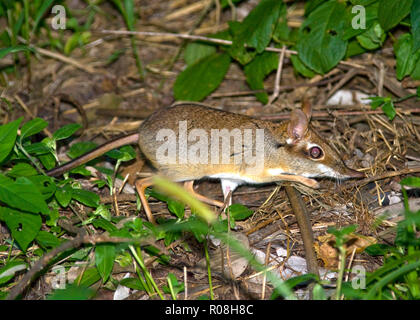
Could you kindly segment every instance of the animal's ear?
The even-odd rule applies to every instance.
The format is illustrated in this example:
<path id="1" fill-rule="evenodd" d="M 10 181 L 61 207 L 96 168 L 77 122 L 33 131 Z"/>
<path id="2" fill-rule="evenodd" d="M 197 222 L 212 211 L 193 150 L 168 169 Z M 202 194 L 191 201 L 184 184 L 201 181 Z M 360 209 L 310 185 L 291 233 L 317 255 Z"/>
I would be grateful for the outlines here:
<path id="1" fill-rule="evenodd" d="M 302 103 L 302 110 L 305 114 L 307 116 L 308 122 L 310 121 L 312 113 L 312 106 L 310 101 L 309 98 L 305 97 L 304 96 Z"/>
<path id="2" fill-rule="evenodd" d="M 292 111 L 291 116 L 290 122 L 289 122 L 287 130 L 289 138 L 292 139 L 292 143 L 295 143 L 303 138 L 308 128 L 309 120 L 307 116 L 302 110 L 298 109 Z"/>

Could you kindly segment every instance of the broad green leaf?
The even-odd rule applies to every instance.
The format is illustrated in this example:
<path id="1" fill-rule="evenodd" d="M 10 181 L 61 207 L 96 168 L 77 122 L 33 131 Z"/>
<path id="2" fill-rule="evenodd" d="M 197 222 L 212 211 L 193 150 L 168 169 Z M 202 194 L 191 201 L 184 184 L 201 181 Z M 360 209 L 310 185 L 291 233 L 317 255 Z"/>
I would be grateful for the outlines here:
<path id="1" fill-rule="evenodd" d="M 200 101 L 212 92 L 219 86 L 228 70 L 230 63 L 230 59 L 229 55 L 225 53 L 221 54 L 216 53 L 205 58 L 186 68 L 177 78 L 174 85 L 174 95 L 176 100 L 193 101 Z"/>
<path id="2" fill-rule="evenodd" d="M 170 199 L 169 198 L 167 202 L 168 208 L 168 210 L 172 213 L 173 213 L 180 219 L 182 219 L 184 216 L 185 209 L 185 205 L 182 203 L 181 202 Z"/>
<path id="3" fill-rule="evenodd" d="M 92 221 L 92 223 L 95 228 L 101 228 L 105 230 L 105 231 L 112 232 L 117 230 L 117 228 L 110 222 L 105 219 L 101 218 L 99 218 Z"/>
<path id="4" fill-rule="evenodd" d="M 361 46 L 369 50 L 371 50 L 381 47 L 386 37 L 386 35 L 384 31 L 381 27 L 379 23 L 375 22 L 366 32 L 356 37 Z"/>
<path id="5" fill-rule="evenodd" d="M 245 66 L 244 70 L 246 77 L 247 82 L 252 90 L 264 90 L 264 85 L 263 81 L 265 77 L 273 71 L 277 69 L 279 60 L 279 55 L 275 53 L 269 52 L 264 52 L 261 54 L 256 56 L 250 63 Z M 259 101 L 266 104 L 268 101 L 268 97 L 267 93 L 264 92 L 260 93 L 256 93 L 256 96 Z"/>
<path id="6" fill-rule="evenodd" d="M 378 18 L 379 22 L 384 30 L 387 31 L 395 26 L 404 18 L 409 14 L 413 1 L 414 0 L 397 0 L 399 1 L 391 0 L 380 0 L 378 10 Z"/>
<path id="7" fill-rule="evenodd" d="M 305 1 L 305 16 L 307 16 L 313 11 L 316 9 L 322 4 L 329 0 L 308 0 L 310 1 Z"/>
<path id="8" fill-rule="evenodd" d="M 81 189 L 73 189 L 72 193 L 72 197 L 76 200 L 87 206 L 92 207 L 97 207 L 99 204 L 100 198 L 96 193 L 89 191 Z"/>
<path id="9" fill-rule="evenodd" d="M 386 244 L 374 244 L 369 246 L 365 249 L 365 251 L 366 253 L 372 256 L 381 256 L 385 255 L 390 252 L 390 251 L 395 250 L 394 247 L 391 246 Z"/>
<path id="10" fill-rule="evenodd" d="M 366 52 L 366 49 L 362 47 L 358 41 L 354 39 L 348 43 L 345 59 L 346 58 L 361 54 Z"/>
<path id="11" fill-rule="evenodd" d="M 92 150 L 97 147 L 97 144 L 93 142 L 89 141 L 82 141 L 84 142 L 79 142 L 72 145 L 67 153 L 68 156 L 73 159 L 78 157 Z"/>
<path id="12" fill-rule="evenodd" d="M 399 37 L 397 41 L 394 46 L 394 50 L 396 55 L 396 72 L 398 80 L 402 80 L 406 76 L 411 74 L 415 68 L 416 64 L 420 57 L 420 50 L 413 52 L 413 39 L 411 33 L 405 33 Z"/>
<path id="13" fill-rule="evenodd" d="M 311 78 L 315 76 L 315 72 L 306 66 L 301 60 L 298 55 L 292 55 L 290 58 L 292 62 L 293 66 L 295 70 L 296 71 L 306 77 Z"/>
<path id="14" fill-rule="evenodd" d="M 401 183 L 400 181 L 401 185 L 413 187 L 418 188 L 420 188 L 420 177 L 407 177 L 403 179 L 402 178 Z"/>
<path id="15" fill-rule="evenodd" d="M 415 80 L 420 80 L 420 58 L 419 58 L 411 74 L 409 75 Z M 420 89 L 418 88 L 417 92 L 417 96 L 420 97 L 420 93 L 419 95 Z"/>
<path id="16" fill-rule="evenodd" d="M 112 220 L 111 219 L 111 214 L 107 207 L 105 205 L 101 204 L 100 204 L 94 212 L 94 215 L 96 215 L 100 216 L 104 219 L 108 221 Z"/>
<path id="17" fill-rule="evenodd" d="M 313 300 L 327 300 L 326 295 L 324 289 L 320 284 L 316 283 L 314 286 L 313 291 Z"/>
<path id="18" fill-rule="evenodd" d="M 21 122 L 23 118 L 23 117 L 20 118 L 7 124 L 0 126 L 0 163 L 7 157 L 13 148 L 16 140 L 17 135 L 17 131 Z"/>
<path id="19" fill-rule="evenodd" d="M 413 47 L 413 51 L 417 51 L 420 47 L 420 1 L 416 0 L 417 1 L 413 1 L 410 17 L 411 17 L 411 26 L 413 37 L 413 41 L 414 45 Z"/>
<path id="20" fill-rule="evenodd" d="M 348 22 L 347 12 L 344 4 L 340 2 L 332 1 L 325 3 L 312 12 L 302 25 L 300 29 L 300 38 L 298 41 L 297 46 L 299 57 L 307 66 L 319 73 L 324 74 L 336 66 L 345 55 L 347 48 L 347 41 L 343 40 L 343 34 Z"/>
<path id="21" fill-rule="evenodd" d="M 1 215 L 10 231 L 13 237 L 17 242 L 23 251 L 27 249 L 29 244 L 34 240 L 41 228 L 42 222 L 41 217 L 37 214 L 33 214 L 20 211 L 9 208 L 4 207 L 0 207 Z"/>
<path id="22" fill-rule="evenodd" d="M 282 5 L 278 21 L 275 29 L 273 33 L 273 39 L 278 42 L 282 43 L 290 40 L 290 36 L 291 30 L 288 25 L 287 20 L 287 7 Z"/>
<path id="23" fill-rule="evenodd" d="M 31 181 L 36 187 L 41 194 L 44 200 L 45 199 L 46 200 L 53 196 L 56 190 L 56 186 L 54 180 L 50 177 L 42 175 L 37 175 L 33 176 L 30 176 L 26 178 Z"/>
<path id="24" fill-rule="evenodd" d="M 40 118 L 36 118 L 27 122 L 22 126 L 21 130 L 20 139 L 22 140 L 27 137 L 31 136 L 38 133 L 48 126 L 48 122 Z"/>
<path id="25" fill-rule="evenodd" d="M 41 194 L 34 184 L 26 177 L 19 177 L 14 181 L 0 174 L 0 201 L 14 208 L 34 213 L 41 213 L 46 214 L 50 211 L 44 200 Z"/>
<path id="26" fill-rule="evenodd" d="M 74 134 L 77 130 L 81 128 L 81 125 L 79 124 L 73 123 L 75 124 L 70 124 L 66 125 L 59 129 L 53 134 L 53 138 L 56 140 L 62 140 L 67 138 Z"/>
<path id="27" fill-rule="evenodd" d="M 27 176 L 25 177 L 37 175 L 38 173 L 35 168 L 34 168 L 30 165 L 28 163 L 24 163 L 22 162 L 17 164 L 11 169 L 11 170 L 7 172 L 7 175 L 11 177 L 15 177 Z"/>
<path id="28" fill-rule="evenodd" d="M 382 105 L 382 109 L 387 116 L 390 120 L 393 120 L 396 114 L 396 111 L 394 105 L 392 101 L 387 101 Z"/>
<path id="29" fill-rule="evenodd" d="M 256 53 L 262 53 L 270 42 L 282 9 L 284 5 L 282 1 L 276 0 L 261 0 L 257 6 L 252 10 L 239 26 L 238 30 L 234 34 L 232 46 L 229 51 L 232 56 L 242 64 L 247 64 L 253 58 L 253 54 L 249 54 L 249 49 L 254 49 Z"/>
<path id="30" fill-rule="evenodd" d="M 144 286 L 138 278 L 125 278 L 120 281 L 120 285 L 122 285 L 131 289 L 136 290 L 145 290 Z"/>
<path id="31" fill-rule="evenodd" d="M 206 57 L 215 53 L 216 53 L 216 49 L 215 46 L 210 45 L 197 42 L 192 42 L 187 45 L 184 54 L 184 59 L 187 65 L 188 66 L 192 65 L 198 61 Z"/>
<path id="32" fill-rule="evenodd" d="M 50 170 L 55 167 L 56 161 L 56 159 L 53 154 L 49 153 L 45 154 L 42 154 L 38 156 L 39 159 L 44 166 L 47 170 Z"/>
<path id="33" fill-rule="evenodd" d="M 13 260 L 8 262 L 1 268 L 0 269 L 0 285 L 6 283 L 10 280 L 19 272 L 27 269 L 27 265 L 24 261 L 20 260 Z"/>
<path id="34" fill-rule="evenodd" d="M 42 142 L 37 142 L 39 143 L 35 143 L 25 146 L 24 147 L 27 152 L 32 155 L 41 155 L 46 154 L 51 152 L 51 149 L 46 144 Z"/>
<path id="35" fill-rule="evenodd" d="M 57 289 L 52 292 L 52 294 L 48 295 L 47 300 L 88 300 L 88 299 L 93 297 L 94 295 L 94 290 L 86 287 L 81 286 L 77 286 L 74 284 L 68 284 L 65 289 Z"/>
<path id="36" fill-rule="evenodd" d="M 44 248 L 52 248 L 56 247 L 60 245 L 60 240 L 54 235 L 50 232 L 44 231 L 40 231 L 36 237 L 35 241 L 36 240 L 38 244 Z"/>
<path id="37" fill-rule="evenodd" d="M 97 268 L 95 267 L 91 267 L 93 268 L 87 268 L 81 275 L 81 280 L 79 280 L 80 278 L 80 276 L 77 277 L 74 283 L 80 283 L 81 286 L 85 286 L 87 287 L 92 285 L 101 279 L 101 275 L 99 273 Z"/>
<path id="38" fill-rule="evenodd" d="M 122 161 L 130 161 L 136 158 L 136 153 L 133 147 L 128 145 L 126 146 L 124 146 L 119 149 L 115 149 L 110 151 L 106 153 L 106 155 L 114 159 L 116 159 Z"/>
<path id="39" fill-rule="evenodd" d="M 229 211 L 231 215 L 236 221 L 243 220 L 247 218 L 253 214 L 253 211 L 241 204 L 233 204 L 229 207 Z"/>
<path id="40" fill-rule="evenodd" d="M 105 283 L 107 281 L 112 271 L 116 255 L 115 244 L 98 244 L 95 249 L 95 263 L 102 278 Z"/>
<path id="41" fill-rule="evenodd" d="M 58 188 L 57 189 L 55 193 L 55 196 L 59 204 L 63 207 L 67 207 L 69 204 L 73 196 L 73 189 L 70 185 L 66 184 L 64 187 Z"/>

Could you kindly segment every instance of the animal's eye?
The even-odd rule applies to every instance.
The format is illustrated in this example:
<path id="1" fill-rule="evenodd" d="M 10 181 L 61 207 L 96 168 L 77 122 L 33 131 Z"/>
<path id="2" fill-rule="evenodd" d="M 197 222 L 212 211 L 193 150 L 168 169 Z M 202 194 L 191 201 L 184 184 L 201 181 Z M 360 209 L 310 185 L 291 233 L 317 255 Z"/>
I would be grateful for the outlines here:
<path id="1" fill-rule="evenodd" d="M 323 153 L 322 149 L 316 146 L 310 148 L 309 153 L 311 157 L 311 158 L 316 159 L 320 159 L 318 158 L 322 157 Z"/>

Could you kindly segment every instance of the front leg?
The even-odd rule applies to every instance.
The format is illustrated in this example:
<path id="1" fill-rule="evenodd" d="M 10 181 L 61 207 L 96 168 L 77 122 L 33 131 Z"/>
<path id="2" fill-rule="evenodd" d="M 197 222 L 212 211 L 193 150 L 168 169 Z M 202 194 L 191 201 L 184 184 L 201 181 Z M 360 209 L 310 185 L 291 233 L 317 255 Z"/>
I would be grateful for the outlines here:
<path id="1" fill-rule="evenodd" d="M 280 174 L 272 177 L 271 178 L 273 182 L 278 181 L 284 181 L 297 182 L 312 188 L 316 189 L 320 187 L 318 182 L 316 180 L 301 176 L 295 175 Z"/>

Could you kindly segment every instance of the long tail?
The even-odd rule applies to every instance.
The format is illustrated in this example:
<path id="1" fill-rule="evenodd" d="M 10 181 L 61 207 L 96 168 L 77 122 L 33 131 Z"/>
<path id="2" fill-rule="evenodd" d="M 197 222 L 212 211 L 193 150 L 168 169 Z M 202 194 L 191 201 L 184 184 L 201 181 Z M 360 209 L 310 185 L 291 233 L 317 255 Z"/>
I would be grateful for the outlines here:
<path id="1" fill-rule="evenodd" d="M 106 143 L 85 154 L 66 163 L 47 172 L 47 175 L 54 177 L 58 176 L 94 159 L 104 154 L 109 151 L 122 146 L 132 144 L 137 144 L 139 139 L 139 133 L 135 133 L 126 136 L 117 138 Z"/>

